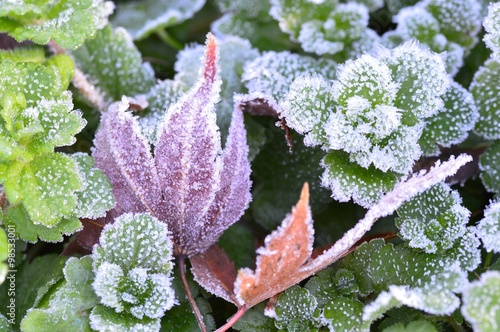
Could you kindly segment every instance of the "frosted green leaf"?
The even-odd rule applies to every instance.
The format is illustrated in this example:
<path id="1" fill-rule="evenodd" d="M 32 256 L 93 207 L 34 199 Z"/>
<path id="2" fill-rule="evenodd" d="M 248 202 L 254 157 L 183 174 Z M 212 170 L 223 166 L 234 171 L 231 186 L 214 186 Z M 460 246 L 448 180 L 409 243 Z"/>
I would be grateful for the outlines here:
<path id="1" fill-rule="evenodd" d="M 3 228 L 0 228 L 0 285 L 4 282 L 5 278 L 7 275 L 7 271 L 9 270 L 9 266 L 8 266 L 6 261 L 8 257 L 9 251 L 8 241 L 7 236 Z"/>
<path id="2" fill-rule="evenodd" d="M 93 280 L 92 261 L 88 255 L 79 259 L 72 257 L 67 261 L 63 271 L 66 279 L 61 283 L 59 283 L 47 293 L 42 301 L 28 312 L 21 322 L 21 329 L 24 331 L 32 331 L 51 332 L 60 330 L 85 331 L 91 331 L 88 315 L 93 307 L 98 304 L 98 299 L 93 290 L 91 284 Z"/>
<path id="3" fill-rule="evenodd" d="M 362 326 L 362 314 L 364 305 L 356 299 L 347 297 L 337 297 L 331 301 L 326 305 L 322 314 L 322 320 L 326 326 L 327 324 L 331 331 L 345 332 L 350 331 L 369 331 L 369 327 L 365 326 Z"/>
<path id="4" fill-rule="evenodd" d="M 361 4 L 365 6 L 369 9 L 370 12 L 372 12 L 383 7 L 384 5 L 384 1 L 382 0 L 357 0 L 354 2 Z"/>
<path id="5" fill-rule="evenodd" d="M 72 216 L 68 218 L 62 218 L 56 226 L 50 228 L 44 225 L 38 225 L 33 223 L 28 214 L 22 205 L 14 205 L 6 209 L 4 213 L 4 221 L 6 225 L 11 225 L 15 227 L 15 232 L 16 236 L 25 241 L 33 243 L 37 242 L 39 239 L 48 242 L 59 242 L 63 241 L 63 235 L 70 235 L 74 233 L 82 227 L 82 225 L 78 218 Z"/>
<path id="6" fill-rule="evenodd" d="M 367 7 L 353 2 L 345 4 L 338 4 L 334 11 L 324 20 L 313 20 L 306 22 L 301 26 L 299 35 L 297 39 L 303 49 L 307 52 L 315 53 L 319 55 L 330 54 L 334 55 L 344 50 L 349 44 L 358 39 L 363 35 L 368 24 L 369 13 Z"/>
<path id="7" fill-rule="evenodd" d="M 154 86 L 156 82 L 153 71 L 149 63 L 143 63 L 141 55 L 126 30 L 119 28 L 113 30 L 109 25 L 97 32 L 95 38 L 86 41 L 84 45 L 71 53 L 77 66 L 84 72 L 91 84 L 95 85 L 103 96 L 108 102 L 120 100 L 123 95 L 133 97 L 139 94 L 145 94 Z"/>
<path id="8" fill-rule="evenodd" d="M 304 136 L 304 145 L 311 146 L 319 145 L 326 142 L 326 133 L 324 132 L 323 125 L 327 120 L 334 106 L 334 102 L 330 92 L 330 84 L 324 77 L 317 75 L 310 76 L 308 75 L 303 75 L 294 80 L 289 86 L 289 90 L 284 100 L 280 102 L 279 106 L 281 110 L 280 117 L 285 119 L 288 126 Z"/>
<path id="9" fill-rule="evenodd" d="M 93 37 L 97 29 L 104 26 L 108 16 L 112 13 L 114 6 L 112 2 L 100 0 L 83 0 L 79 1 L 63 0 L 56 3 L 49 1 L 38 2 L 32 1 L 10 1 L 4 0 L 0 2 L 0 30 L 8 33 L 18 41 L 22 41 L 28 39 L 33 41 L 38 44 L 47 44 L 51 38 L 62 47 L 71 49 L 75 49 L 84 43 L 87 38 Z"/>
<path id="10" fill-rule="evenodd" d="M 221 131 L 223 141 L 226 136 L 229 128 L 234 107 L 233 95 L 236 93 L 243 93 L 244 87 L 241 78 L 245 64 L 251 61 L 259 55 L 258 51 L 246 40 L 235 36 L 227 36 L 219 42 L 220 72 L 222 83 L 219 102 L 216 106 L 217 124 Z M 177 73 L 174 79 L 184 86 L 184 90 L 188 89 L 196 83 L 204 49 L 202 45 L 191 46 L 178 53 L 178 58 L 175 64 L 175 69 Z"/>
<path id="11" fill-rule="evenodd" d="M 115 313 L 127 312 L 139 319 L 147 317 L 154 319 L 162 317 L 165 311 L 171 308 L 174 304 L 175 295 L 171 287 L 172 253 L 172 244 L 165 224 L 161 223 L 155 218 L 147 214 L 124 214 L 114 220 L 114 224 L 109 224 L 104 228 L 100 238 L 100 246 L 95 246 L 92 254 L 95 277 L 93 288 L 103 304 L 114 309 Z M 119 315 L 115 315 L 113 319 L 122 320 Z M 98 320 L 98 314 L 93 320 Z"/>
<path id="12" fill-rule="evenodd" d="M 159 82 L 146 94 L 146 98 L 148 101 L 148 108 L 139 114 L 137 118 L 139 124 L 144 135 L 153 146 L 157 141 L 157 135 L 158 129 L 165 116 L 167 109 L 177 101 L 185 89 L 184 85 L 177 81 L 171 80 L 166 80 Z"/>
<path id="13" fill-rule="evenodd" d="M 475 0 L 430 0 L 425 3 L 427 9 L 439 22 L 441 31 L 449 40 L 457 43 L 469 49 L 473 47 L 477 41 L 477 35 L 481 28 L 482 17 L 481 16 L 481 5 Z"/>
<path id="14" fill-rule="evenodd" d="M 141 319 L 125 314 L 118 313 L 112 309 L 98 304 L 90 313 L 90 325 L 93 330 L 102 331 L 113 331 L 134 332 L 138 331 L 143 332 L 155 332 L 160 331 L 160 319 L 155 319 L 147 318 Z"/>
<path id="15" fill-rule="evenodd" d="M 270 15 L 277 20 L 282 31 L 289 34 L 292 40 L 297 40 L 299 36 L 303 24 L 310 21 L 317 20 L 321 22 L 326 21 L 331 12 L 334 11 L 338 4 L 338 0 L 312 1 L 302 0 L 298 1 L 290 0 L 272 0 L 271 3 Z"/>
<path id="16" fill-rule="evenodd" d="M 484 41 L 489 48 L 493 51 L 493 56 L 498 58 L 500 54 L 500 3 L 490 3 L 488 10 L 488 14 L 483 23 L 484 27 L 487 32 L 484 37 Z"/>
<path id="17" fill-rule="evenodd" d="M 418 0 L 386 0 L 385 2 L 389 11 L 393 14 L 397 14 L 402 8 L 406 7 L 411 6 L 418 2 Z"/>
<path id="18" fill-rule="evenodd" d="M 389 52 L 381 51 L 380 58 L 392 71 L 392 76 L 399 87 L 395 100 L 394 105 L 395 106 L 413 114 L 417 118 L 422 119 L 436 114 L 443 105 L 441 97 L 447 90 L 451 81 L 447 73 L 443 60 L 441 56 L 426 49 L 413 42 L 409 42 L 398 47 Z M 403 123 L 407 122 L 403 117 Z"/>
<path id="19" fill-rule="evenodd" d="M 462 201 L 460 196 L 457 191 L 451 190 L 446 184 L 438 184 L 411 199 L 403 204 L 397 211 L 399 217 L 396 220 L 396 224 L 400 230 L 400 234 L 403 239 L 407 240 L 410 247 L 422 249 L 428 253 L 432 253 L 441 252 L 451 248 L 457 240 L 465 234 L 466 228 L 470 213 L 466 208 L 461 205 Z"/>
<path id="20" fill-rule="evenodd" d="M 359 292 L 359 287 L 356 281 L 356 276 L 352 271 L 345 269 L 339 269 L 336 273 L 334 279 L 335 286 L 340 294 L 347 296 L 350 294 Z"/>
<path id="21" fill-rule="evenodd" d="M 257 17 L 260 15 L 269 13 L 270 6 L 269 2 L 264 0 L 253 0 L 249 1 L 245 0 L 217 0 L 213 2 L 215 2 L 220 11 L 224 13 L 228 12 L 232 12 L 243 13 L 247 17 Z"/>
<path id="22" fill-rule="evenodd" d="M 480 242 L 475 233 L 476 229 L 473 227 L 467 227 L 465 234 L 455 242 L 454 246 L 444 253 L 450 262 L 454 261 L 459 263 L 461 269 L 467 271 L 472 271 L 476 269 L 481 262 L 481 251 L 478 247 L 480 246 Z"/>
<path id="23" fill-rule="evenodd" d="M 341 151 L 337 151 L 328 154 L 322 161 L 322 165 L 325 169 L 322 178 L 322 185 L 331 189 L 333 198 L 344 203 L 352 198 L 354 202 L 363 206 L 368 207 L 376 202 L 382 197 L 383 193 L 387 192 L 393 188 L 397 181 L 398 174 L 391 172 L 383 172 L 373 167 L 365 168 L 357 164 L 350 161 L 347 153 Z"/>
<path id="24" fill-rule="evenodd" d="M 269 318 L 264 315 L 265 306 L 263 302 L 251 308 L 246 312 L 244 316 L 235 323 L 233 327 L 236 331 L 247 332 L 271 332 L 278 331 L 274 324 L 274 319 Z"/>
<path id="25" fill-rule="evenodd" d="M 287 290 L 279 296 L 275 309 L 275 323 L 276 327 L 282 330 L 293 331 L 299 332 L 308 330 L 309 323 L 317 306 L 317 301 L 313 295 L 306 289 L 296 285 Z"/>
<path id="26" fill-rule="evenodd" d="M 324 59 L 318 60 L 308 56 L 293 54 L 287 51 L 281 52 L 270 51 L 263 54 L 247 64 L 244 68 L 242 79 L 250 92 L 260 92 L 273 97 L 275 101 L 279 101 L 286 97 L 292 83 L 295 79 L 304 74 L 321 73 L 327 79 L 332 79 L 335 77 L 336 65 L 333 61 Z"/>
<path id="27" fill-rule="evenodd" d="M 483 243 L 484 248 L 488 251 L 492 251 L 496 253 L 500 252 L 500 203 L 497 201 L 493 201 L 484 211 L 484 217 L 479 222 L 477 226 L 476 233 Z"/>
<path id="28" fill-rule="evenodd" d="M 338 297 L 338 292 L 335 286 L 334 281 L 334 272 L 333 268 L 327 268 L 320 271 L 310 278 L 304 287 L 306 289 L 310 292 L 310 294 L 316 298 L 318 308 L 322 308 L 333 298 Z"/>
<path id="29" fill-rule="evenodd" d="M 30 47 L 19 47 L 14 49 L 8 50 L 0 50 L 0 61 L 5 61 L 9 60 L 15 63 L 18 62 L 29 62 L 42 63 L 46 60 L 45 51 L 43 47 L 39 46 L 34 46 Z"/>
<path id="30" fill-rule="evenodd" d="M 0 330 L 6 332 L 14 332 L 12 325 L 10 324 L 8 320 L 4 315 L 0 314 Z"/>
<path id="31" fill-rule="evenodd" d="M 475 131 L 480 135 L 487 139 L 500 139 L 500 105 L 497 97 L 500 93 L 500 62 L 493 58 L 485 62 L 483 66 L 479 68 L 474 75 L 473 80 L 469 88 L 476 102 L 479 112 L 479 118 L 475 126 Z"/>
<path id="32" fill-rule="evenodd" d="M 188 1 L 176 0 L 162 0 L 158 1 L 152 0 L 134 1 L 117 4 L 117 7 L 111 21 L 114 26 L 124 27 L 130 34 L 134 40 L 145 38 L 154 31 L 178 24 L 190 18 L 205 4 L 205 0 L 192 0 Z"/>
<path id="33" fill-rule="evenodd" d="M 500 162 L 500 141 L 495 141 L 481 156 L 479 166 L 481 171 L 480 176 L 483 184 L 488 191 L 496 193 L 500 192 L 500 174 L 498 169 L 498 165 Z"/>
<path id="34" fill-rule="evenodd" d="M 479 280 L 476 280 L 469 284 L 462 295 L 463 303 L 461 311 L 466 320 L 472 324 L 474 331 L 483 332 L 490 332 L 497 331 L 500 327 L 500 273 L 497 271 L 489 271 L 482 274 Z"/>
<path id="35" fill-rule="evenodd" d="M 79 170 L 80 177 L 82 178 L 82 188 L 76 193 L 77 199 L 77 204 L 74 213 L 80 218 L 85 218 L 94 219 L 105 216 L 107 211 L 113 208 L 115 203 L 112 191 L 112 186 L 108 179 L 103 172 L 94 167 L 94 162 L 93 158 L 83 153 L 77 153 L 70 156 L 77 163 Z"/>
<path id="36" fill-rule="evenodd" d="M 367 296 L 374 291 L 374 286 L 369 274 L 369 268 L 373 253 L 378 251 L 384 244 L 384 240 L 373 240 L 368 243 L 364 243 L 358 247 L 355 251 L 344 258 L 340 262 L 340 267 L 345 268 L 353 272 L 358 286 L 359 286 L 359 292 L 361 296 Z"/>
<path id="37" fill-rule="evenodd" d="M 418 253 L 410 249 L 403 246 L 399 246 L 395 247 L 391 244 L 387 244 L 374 254 L 370 263 L 370 274 L 376 290 L 382 290 L 387 288 L 387 285 L 406 285 L 410 287 L 425 290 L 431 289 L 435 291 L 447 290 L 452 291 L 460 289 L 466 282 L 466 273 L 461 268 L 458 262 L 445 256 L 438 254 L 432 254 Z"/>
<path id="38" fill-rule="evenodd" d="M 423 320 L 418 320 L 412 322 L 405 326 L 404 324 L 400 323 L 391 326 L 383 330 L 383 332 L 438 332 L 438 331 L 434 325 L 429 321 Z"/>
<path id="39" fill-rule="evenodd" d="M 75 191 L 80 190 L 82 185 L 75 162 L 69 157 L 60 153 L 53 153 L 37 158 L 23 168 L 18 177 L 13 178 L 5 183 L 5 189 L 8 197 L 11 204 L 21 201 L 29 216 L 35 225 L 42 225 L 50 228 L 55 226 L 60 222 L 63 217 L 71 217 L 76 204 L 76 198 Z M 17 200 L 11 198 L 17 195 Z"/>
<path id="40" fill-rule="evenodd" d="M 450 147 L 451 145 L 461 143 L 468 136 L 468 132 L 473 129 L 479 115 L 475 102 L 472 96 L 469 92 L 456 82 L 452 82 L 450 87 L 443 96 L 444 106 L 436 115 L 426 119 L 426 124 L 419 142 L 425 156 L 436 156 L 440 154 L 440 147 Z"/>

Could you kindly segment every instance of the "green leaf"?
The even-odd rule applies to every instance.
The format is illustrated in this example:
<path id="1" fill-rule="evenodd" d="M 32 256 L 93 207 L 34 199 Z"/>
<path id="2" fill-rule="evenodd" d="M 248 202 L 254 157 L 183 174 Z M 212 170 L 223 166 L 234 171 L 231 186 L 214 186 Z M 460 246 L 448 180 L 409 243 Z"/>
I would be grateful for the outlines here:
<path id="1" fill-rule="evenodd" d="M 427 253 L 443 252 L 443 251 L 451 248 L 459 238 L 465 234 L 467 224 L 470 214 L 468 210 L 461 205 L 462 201 L 457 191 L 452 191 L 446 184 L 438 184 L 411 199 L 403 204 L 397 211 L 399 217 L 396 220 L 396 224 L 400 230 L 401 237 L 407 241 L 410 247 L 423 249 Z"/>
<path id="2" fill-rule="evenodd" d="M 316 298 L 318 308 L 322 308 L 333 298 L 338 297 L 338 292 L 335 286 L 334 281 L 334 277 L 335 273 L 332 268 L 327 268 L 320 271 L 310 278 L 304 287 L 306 289 L 310 292 L 310 294 Z"/>
<path id="3" fill-rule="evenodd" d="M 9 247 L 7 235 L 4 229 L 0 227 L 0 285 L 4 282 L 6 275 L 7 277 L 7 272 L 9 269 L 9 267 L 6 262 L 9 252 Z"/>
<path id="4" fill-rule="evenodd" d="M 156 82 L 153 71 L 149 63 L 143 63 L 141 54 L 134 44 L 126 30 L 119 28 L 114 30 L 109 25 L 97 32 L 95 38 L 86 41 L 84 45 L 71 53 L 75 61 L 77 67 L 81 69 L 86 75 L 91 84 L 97 86 L 107 102 L 116 101 L 120 100 L 123 95 L 133 97 L 139 94 L 145 94 L 154 86 Z"/>
<path id="5" fill-rule="evenodd" d="M 276 316 L 275 321 L 276 327 L 282 330 L 293 331 L 299 332 L 308 330 L 309 323 L 317 306 L 317 300 L 308 290 L 296 285 L 287 290 L 279 296 L 275 309 Z"/>
<path id="6" fill-rule="evenodd" d="M 479 112 L 479 118 L 475 126 L 475 132 L 487 139 L 500 139 L 500 106 L 497 100 L 497 95 L 500 94 L 500 62 L 493 58 L 492 58 L 485 62 L 483 66 L 478 69 L 474 75 L 473 80 L 469 88 L 476 102 Z"/>
<path id="7" fill-rule="evenodd" d="M 10 324 L 8 319 L 4 316 L 1 313 L 0 316 L 0 330 L 6 332 L 14 332 L 12 325 Z"/>
<path id="8" fill-rule="evenodd" d="M 332 197 L 342 202 L 345 202 L 352 198 L 354 202 L 363 206 L 367 207 L 375 203 L 382 197 L 383 193 L 390 191 L 395 185 L 399 174 L 392 172 L 384 172 L 372 166 L 365 168 L 349 160 L 349 155 L 342 151 L 336 151 L 328 154 L 321 163 L 325 170 L 322 176 L 322 185 L 328 187 L 332 190 Z"/>
<path id="9" fill-rule="evenodd" d="M 359 293 L 359 287 L 356 282 L 356 278 L 353 272 L 346 269 L 339 269 L 336 273 L 334 278 L 334 282 L 336 287 L 340 294 L 347 296 L 353 293 Z"/>
<path id="10" fill-rule="evenodd" d="M 498 308 L 500 305 L 500 273 L 497 271 L 490 271 L 482 274 L 479 280 L 472 281 L 463 293 L 463 303 L 461 311 L 467 321 L 471 323 L 475 331 L 482 332 L 490 332 L 497 331 L 500 325 L 500 312 Z"/>
<path id="11" fill-rule="evenodd" d="M 264 315 L 265 305 L 264 303 L 255 306 L 248 310 L 243 317 L 236 322 L 233 327 L 235 330 L 243 332 L 274 332 L 279 330 L 275 327 L 274 320 Z"/>
<path id="12" fill-rule="evenodd" d="M 272 137 L 272 141 L 263 148 L 253 162 L 253 176 L 257 184 L 253 189 L 254 193 L 251 205 L 253 217 L 257 223 L 267 229 L 274 229 L 289 211 L 291 206 L 295 204 L 303 183 L 307 181 L 311 187 L 311 206 L 313 214 L 322 210 L 330 201 L 328 191 L 320 187 L 318 179 L 321 173 L 320 162 L 323 152 L 318 148 L 305 148 L 300 139 L 293 139 L 293 153 L 290 154 L 282 133 L 276 131 Z"/>
<path id="13" fill-rule="evenodd" d="M 118 313 L 113 309 L 102 305 L 98 305 L 90 312 L 90 324 L 93 330 L 102 331 L 117 331 L 132 332 L 137 331 L 152 332 L 156 332 L 160 330 L 160 319 L 155 319 L 147 318 L 141 319 L 122 313 Z"/>
<path id="14" fill-rule="evenodd" d="M 188 1 L 176 0 L 162 0 L 158 1 L 153 0 L 135 1 L 124 3 L 119 3 L 112 18 L 112 25 L 126 28 L 131 35 L 133 39 L 141 39 L 146 37 L 154 31 L 178 24 L 190 18 L 205 4 L 205 0 L 192 0 Z"/>
<path id="15" fill-rule="evenodd" d="M 48 293 L 44 297 L 43 301 L 30 310 L 21 322 L 21 329 L 24 331 L 48 331 L 46 332 L 61 330 L 86 331 L 91 331 L 89 323 L 89 318 L 90 310 L 98 304 L 98 298 L 95 294 L 91 285 L 93 280 L 92 265 L 92 260 L 88 255 L 80 259 L 72 257 L 67 261 L 63 271 L 65 276 L 65 281 L 59 284 Z"/>
<path id="16" fill-rule="evenodd" d="M 485 29 L 487 33 L 484 37 L 484 41 L 489 48 L 493 51 L 493 54 L 497 59 L 500 54 L 500 24 L 499 26 L 500 18 L 500 5 L 496 3 L 490 3 L 488 10 L 488 14 L 483 23 Z"/>
<path id="17" fill-rule="evenodd" d="M 480 177 L 484 186 L 489 192 L 500 193 L 500 174 L 498 170 L 498 165 L 500 162 L 500 141 L 495 141 L 480 157 L 479 167 L 481 171 Z"/>
<path id="18" fill-rule="evenodd" d="M 400 323 L 391 326 L 383 330 L 383 332 L 438 332 L 438 331 L 434 325 L 430 322 L 425 320 L 417 320 L 419 321 L 414 321 L 405 326 L 404 324 Z"/>
<path id="19" fill-rule="evenodd" d="M 27 62 L 42 63 L 46 60 L 45 51 L 43 47 L 37 46 L 33 46 L 31 47 L 18 47 L 14 49 L 8 50 L 0 50 L 0 61 L 2 62 L 7 61 L 11 61 L 15 63 L 18 62 Z"/>
<path id="20" fill-rule="evenodd" d="M 443 96 L 444 106 L 436 115 L 426 119 L 426 125 L 419 140 L 419 143 L 425 156 L 436 156 L 440 154 L 440 147 L 449 147 L 454 144 L 458 144 L 465 140 L 470 130 L 473 129 L 479 115 L 474 99 L 470 93 L 456 82 L 452 82 L 450 87 Z"/>
<path id="21" fill-rule="evenodd" d="M 15 277 L 16 284 L 15 301 L 15 317 L 11 316 L 7 312 L 7 318 L 15 320 L 13 325 L 18 331 L 20 322 L 28 310 L 34 306 L 39 304 L 45 295 L 63 279 L 63 275 L 62 270 L 67 258 L 51 254 L 52 255 L 38 256 L 31 262 L 25 261 L 15 268 L 17 272 L 11 274 Z M 0 294 L 3 294 L 2 299 L 2 307 L 6 307 L 11 298 L 8 294 L 8 283 L 4 283 L 0 289 Z M 16 243 L 17 248 L 20 243 Z"/>
<path id="22" fill-rule="evenodd" d="M 113 9 L 113 3 L 100 0 L 96 1 L 88 0 L 77 1 L 63 0 L 56 3 L 45 1 L 25 4 L 24 2 L 20 4 L 7 1 L 2 3 L 0 11 L 0 30 L 8 33 L 18 41 L 22 41 L 28 39 L 38 44 L 47 44 L 51 38 L 61 46 L 65 48 L 75 49 L 81 45 L 88 38 L 93 36 L 98 28 L 102 27 L 104 22 Z"/>
<path id="23" fill-rule="evenodd" d="M 476 233 L 483 243 L 484 248 L 488 251 L 492 251 L 496 253 L 500 252 L 500 201 L 495 201 L 490 203 L 484 211 L 484 218 L 479 221 L 477 228 Z"/>
<path id="24" fill-rule="evenodd" d="M 82 185 L 75 162 L 69 157 L 61 153 L 55 153 L 42 156 L 35 159 L 24 167 L 20 173 L 18 178 L 14 178 L 4 184 L 7 192 L 10 203 L 16 202 L 11 197 L 15 195 L 10 192 L 16 192 L 19 201 L 21 201 L 24 208 L 35 225 L 42 225 L 50 228 L 56 226 L 62 219 L 71 217 L 76 206 L 76 198 L 75 191 L 80 190 Z"/>
<path id="25" fill-rule="evenodd" d="M 16 236 L 25 241 L 33 243 L 38 241 L 38 239 L 48 242 L 59 242 L 63 241 L 63 235 L 70 235 L 82 227 L 82 225 L 78 218 L 72 216 L 68 218 L 62 218 L 58 224 L 52 228 L 42 225 L 38 225 L 33 223 L 26 210 L 22 205 L 17 205 L 6 208 L 5 212 L 4 221 L 7 226 L 14 226 Z"/>
<path id="26" fill-rule="evenodd" d="M 175 293 L 171 287 L 172 253 L 172 243 L 165 224 L 161 223 L 155 218 L 147 214 L 124 214 L 114 220 L 113 224 L 106 225 L 101 234 L 99 246 L 95 246 L 92 254 L 95 277 L 93 288 L 103 304 L 112 308 L 117 312 L 129 313 L 137 319 L 150 318 L 154 319 L 161 318 L 174 304 Z M 97 313 L 92 319 L 94 327 L 103 322 Z M 116 324 L 123 319 L 118 316 L 114 316 L 110 318 Z M 159 319 L 155 324 L 159 325 Z"/>
<path id="27" fill-rule="evenodd" d="M 74 213 L 80 218 L 87 218 L 94 219 L 105 216 L 107 211 L 113 208 L 115 203 L 112 191 L 112 186 L 105 174 L 101 171 L 94 167 L 94 162 L 93 158 L 83 153 L 72 154 L 71 156 L 78 166 L 83 185 L 80 191 L 76 192 L 77 200 L 77 204 Z"/>
<path id="28" fill-rule="evenodd" d="M 369 327 L 363 326 L 362 323 L 363 304 L 359 300 L 348 297 L 337 297 L 328 303 L 325 307 L 323 313 L 323 318 L 328 325 L 331 331 L 360 331 L 369 331 Z"/>

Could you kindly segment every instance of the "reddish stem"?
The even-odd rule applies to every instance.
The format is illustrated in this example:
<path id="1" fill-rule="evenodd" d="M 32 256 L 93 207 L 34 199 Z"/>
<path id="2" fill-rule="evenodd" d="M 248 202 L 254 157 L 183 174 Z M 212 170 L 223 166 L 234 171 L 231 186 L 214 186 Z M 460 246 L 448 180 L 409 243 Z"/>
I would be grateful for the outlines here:
<path id="1" fill-rule="evenodd" d="M 193 310 L 193 312 L 198 323 L 199 327 L 202 332 L 207 332 L 207 329 L 204 323 L 203 318 L 190 290 L 186 277 L 186 273 L 185 262 L 186 256 L 182 254 L 177 257 L 178 261 L 181 280 L 185 289 L 188 300 Z"/>
<path id="2" fill-rule="evenodd" d="M 227 323 L 215 331 L 216 332 L 224 332 L 226 331 L 234 325 L 245 313 L 248 308 L 247 309 L 246 305 L 242 305 L 244 306 L 239 307 L 238 311 L 233 315 Z"/>

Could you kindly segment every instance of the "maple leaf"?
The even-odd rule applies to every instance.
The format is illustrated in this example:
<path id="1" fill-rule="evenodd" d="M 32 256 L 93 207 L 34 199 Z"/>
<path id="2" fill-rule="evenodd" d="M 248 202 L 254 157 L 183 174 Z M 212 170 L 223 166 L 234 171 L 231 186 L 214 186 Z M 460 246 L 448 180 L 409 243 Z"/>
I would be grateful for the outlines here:
<path id="1" fill-rule="evenodd" d="M 99 168 L 104 171 L 112 183 L 117 206 L 109 213 L 115 217 L 127 212 L 139 213 L 147 212 L 168 225 L 174 239 L 174 255 L 192 256 L 203 252 L 215 242 L 224 230 L 240 218 L 250 201 L 250 166 L 247 158 L 248 150 L 242 112 L 239 108 L 235 108 L 224 150 L 222 150 L 219 129 L 216 124 L 215 104 L 219 98 L 221 82 L 218 71 L 218 50 L 215 38 L 209 34 L 202 66 L 197 83 L 167 110 L 160 128 L 153 155 L 149 144 L 133 115 L 129 111 L 129 98 L 123 97 L 121 102 L 115 103 L 103 114 L 100 127 L 96 135 L 93 155 Z"/>

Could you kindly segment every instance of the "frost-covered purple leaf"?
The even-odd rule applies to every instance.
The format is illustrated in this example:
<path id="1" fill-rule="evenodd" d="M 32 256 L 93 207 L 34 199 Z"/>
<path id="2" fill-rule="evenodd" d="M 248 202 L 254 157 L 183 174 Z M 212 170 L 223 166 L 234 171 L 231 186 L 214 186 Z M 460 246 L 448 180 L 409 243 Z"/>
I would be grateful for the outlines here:
<path id="1" fill-rule="evenodd" d="M 219 129 L 216 124 L 215 103 L 219 100 L 220 85 L 217 42 L 209 35 L 202 67 L 196 84 L 168 109 L 158 132 L 158 140 L 152 157 L 150 146 L 141 132 L 137 121 L 127 110 L 129 106 L 127 100 L 112 105 L 103 116 L 102 125 L 96 136 L 94 156 L 98 167 L 106 173 L 112 182 L 117 203 L 115 210 L 116 215 L 126 212 L 148 212 L 168 225 L 174 239 L 174 253 L 191 256 L 204 251 L 215 242 L 225 229 L 240 218 L 250 201 L 250 167 L 247 159 L 248 151 L 242 113 L 239 109 L 235 110 L 225 150 L 222 151 Z"/>

